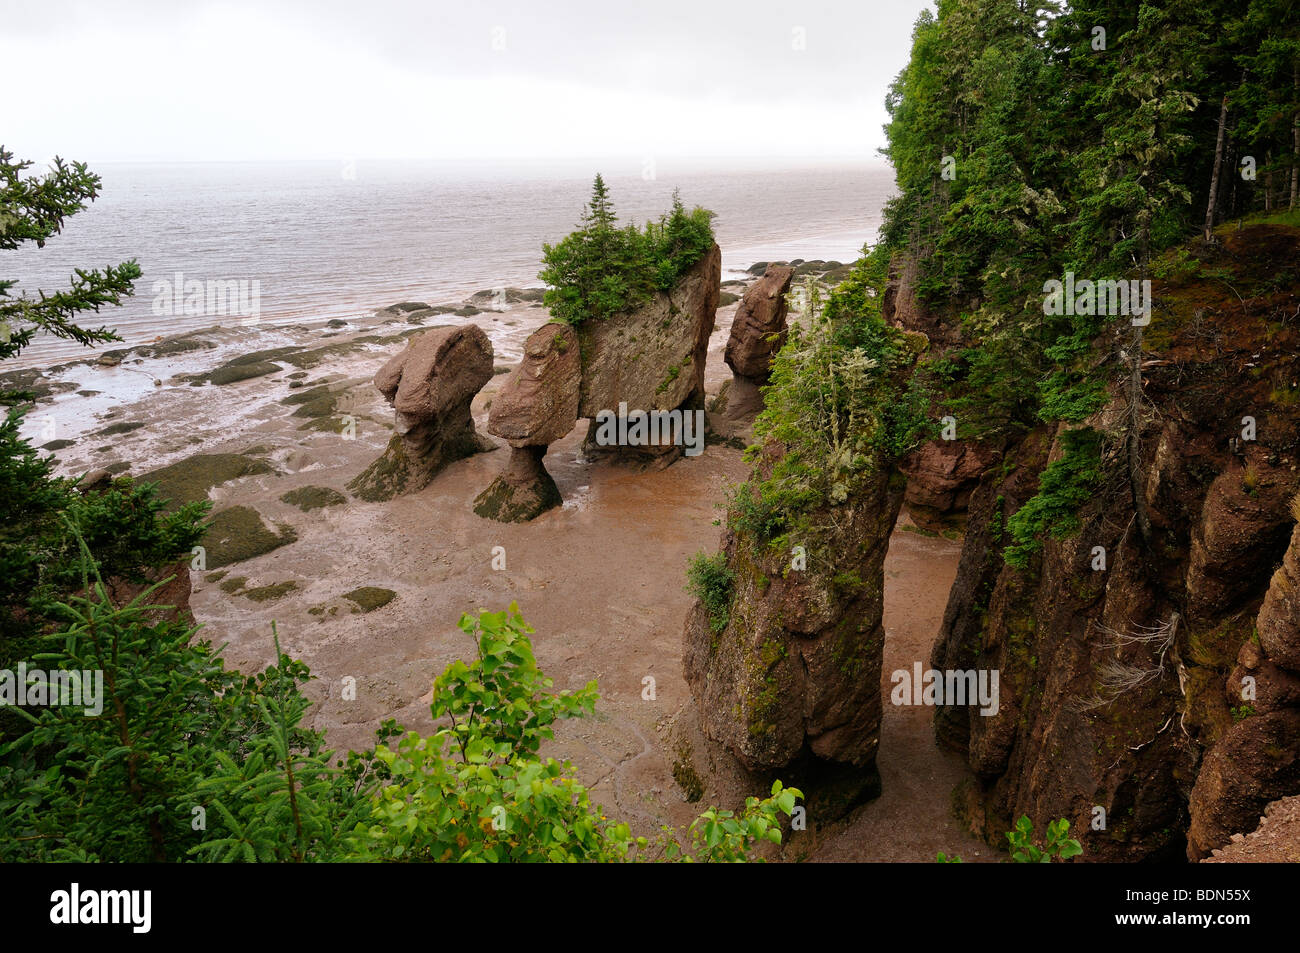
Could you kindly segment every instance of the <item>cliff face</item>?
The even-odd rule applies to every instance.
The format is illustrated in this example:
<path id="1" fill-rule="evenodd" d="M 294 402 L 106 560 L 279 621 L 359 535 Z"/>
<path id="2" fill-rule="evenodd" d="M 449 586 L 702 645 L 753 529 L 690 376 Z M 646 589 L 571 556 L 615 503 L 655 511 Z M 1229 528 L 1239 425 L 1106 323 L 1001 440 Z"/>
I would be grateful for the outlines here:
<path id="1" fill-rule="evenodd" d="M 1254 825 L 1269 801 L 1300 792 L 1300 620 L 1294 588 L 1300 584 L 1300 556 L 1291 501 L 1300 487 L 1300 332 L 1294 276 L 1278 282 L 1300 249 L 1300 231 L 1279 226 L 1254 226 L 1226 234 L 1222 246 L 1202 254 L 1202 272 L 1231 273 L 1231 285 L 1217 277 L 1154 282 L 1154 298 L 1164 304 L 1145 334 L 1139 468 L 1133 473 L 1117 450 L 1104 457 L 1106 479 L 1080 513 L 1081 529 L 1066 539 L 1049 538 L 1026 570 L 1011 569 L 1002 559 L 1006 521 L 1037 488 L 1039 474 L 1061 451 L 1059 430 L 1045 426 L 1011 442 L 981 477 L 972 495 L 960 570 L 931 660 L 935 668 L 999 668 L 1002 706 L 991 718 L 962 707 L 937 713 L 936 737 L 965 754 L 980 783 L 969 805 L 973 826 L 993 835 L 1024 813 L 1039 827 L 1062 815 L 1080 832 L 1087 860 L 1131 860 L 1180 856 L 1201 857 Z M 1105 434 L 1124 434 L 1129 407 L 1120 387 L 1090 424 Z M 1150 513 L 1151 539 L 1144 542 L 1136 514 L 1134 487 Z M 1098 347 L 1114 354 L 1127 345 L 1127 331 Z"/>

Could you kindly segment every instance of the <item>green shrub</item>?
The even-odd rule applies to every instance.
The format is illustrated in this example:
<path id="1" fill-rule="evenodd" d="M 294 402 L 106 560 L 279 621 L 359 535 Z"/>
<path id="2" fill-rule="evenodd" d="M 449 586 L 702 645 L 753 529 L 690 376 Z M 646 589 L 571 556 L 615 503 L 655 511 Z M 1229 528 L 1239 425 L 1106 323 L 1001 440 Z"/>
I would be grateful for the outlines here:
<path id="1" fill-rule="evenodd" d="M 1078 841 L 1067 837 L 1069 822 L 1063 818 L 1048 823 L 1046 843 L 1041 849 L 1034 844 L 1034 827 L 1028 816 L 1021 816 L 1014 829 L 1006 834 L 1010 846 L 1011 858 L 1015 863 L 1049 863 L 1055 860 L 1066 860 L 1082 854 L 1082 848 Z M 939 852 L 935 860 L 940 863 L 962 863 L 962 857 Z"/>
<path id="2" fill-rule="evenodd" d="M 1101 434 L 1089 427 L 1063 432 L 1060 437 L 1064 452 L 1060 458 L 1047 466 L 1040 477 L 1039 492 L 1027 501 L 1006 523 L 1012 542 L 1004 552 L 1005 561 L 1011 566 L 1022 569 L 1027 567 L 1031 558 L 1042 547 L 1042 535 L 1049 531 L 1055 539 L 1063 539 L 1077 531 L 1080 525 L 1079 510 L 1094 494 L 1102 478 L 1102 465 L 1100 456 Z"/>
<path id="3" fill-rule="evenodd" d="M 708 808 L 685 832 L 665 827 L 653 842 L 607 816 L 575 778 L 573 764 L 540 754 L 557 720 L 592 714 L 597 684 L 559 693 L 537 667 L 526 625 L 516 608 L 461 617 L 460 628 L 475 644 L 473 660 L 452 662 L 434 682 L 431 709 L 437 727 L 431 735 L 405 731 L 389 720 L 378 729 L 376 749 L 335 760 L 321 733 L 302 727 L 310 705 L 301 688 L 312 676 L 305 665 L 277 651 L 277 664 L 253 677 L 226 670 L 217 652 L 184 624 L 150 621 L 146 594 L 124 607 L 113 606 L 97 581 L 89 599 L 74 598 L 62 607 L 68 625 L 36 657 L 45 668 L 103 671 L 103 717 L 87 717 L 80 708 L 45 707 L 30 715 L 32 731 L 0 748 L 0 858 L 32 861 L 336 861 L 340 860 L 573 861 L 728 861 L 752 859 L 759 843 L 781 843 L 781 817 L 791 815 L 801 792 L 775 783 L 768 798 L 749 797 L 741 813 Z M 47 764 L 38 763 L 40 751 L 56 753 Z"/>
<path id="4" fill-rule="evenodd" d="M 710 628 L 715 634 L 723 631 L 728 625 L 734 586 L 734 574 L 728 566 L 725 554 L 707 555 L 701 552 L 691 558 L 687 572 L 687 591 L 702 602 L 709 615 Z"/>
<path id="5" fill-rule="evenodd" d="M 578 228 L 556 245 L 543 245 L 543 268 L 538 277 L 549 286 L 543 298 L 553 318 L 576 326 L 589 319 L 603 319 L 641 304 L 658 291 L 667 291 L 713 247 L 712 213 L 698 207 L 687 213 L 675 191 L 671 210 L 657 222 L 648 222 L 643 232 L 632 224 L 620 228 L 602 176 L 596 175 L 590 202 L 585 208 Z"/>
<path id="6" fill-rule="evenodd" d="M 798 530 L 802 541 L 813 531 L 805 524 L 810 513 L 824 506 L 846 502 L 878 465 L 890 463 L 915 448 L 931 426 L 927 419 L 929 395 L 921 378 L 908 372 L 917 357 L 902 333 L 886 324 L 880 312 L 886 273 L 880 255 L 862 258 L 848 278 L 830 292 L 823 305 L 819 283 L 810 278 L 801 289 L 804 319 L 791 325 L 785 344 L 773 360 L 770 384 L 764 389 L 765 407 L 754 425 L 757 444 L 747 455 L 756 465 L 763 446 L 779 445 L 781 452 L 767 471 L 756 466 L 748 481 L 729 494 L 728 525 L 763 544 L 779 545 L 782 538 Z"/>

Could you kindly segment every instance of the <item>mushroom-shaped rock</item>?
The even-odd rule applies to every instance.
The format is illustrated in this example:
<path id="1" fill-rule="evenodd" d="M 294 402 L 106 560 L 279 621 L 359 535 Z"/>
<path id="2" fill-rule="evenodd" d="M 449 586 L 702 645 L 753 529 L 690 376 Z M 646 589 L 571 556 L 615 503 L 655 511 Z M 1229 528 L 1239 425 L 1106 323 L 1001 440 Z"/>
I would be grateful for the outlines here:
<path id="1" fill-rule="evenodd" d="M 581 359 L 577 336 L 571 326 L 549 322 L 533 333 L 525 342 L 523 360 L 509 374 L 499 394 L 494 398 L 487 425 L 488 432 L 507 439 L 514 446 L 545 446 L 566 436 L 576 423 L 582 374 Z"/>
<path id="2" fill-rule="evenodd" d="M 478 452 L 493 449 L 492 444 L 476 432 L 470 410 L 471 401 L 493 374 L 493 347 L 481 328 L 471 325 L 436 328 L 412 338 L 406 349 L 386 363 L 374 377 L 375 385 L 395 409 L 397 432 L 382 455 L 347 486 L 363 500 L 378 501 L 423 488 L 449 463 Z"/>
<path id="3" fill-rule="evenodd" d="M 522 362 L 509 374 L 491 409 L 487 430 L 510 441 L 512 452 L 506 467 L 498 478 L 475 499 L 474 511 L 481 516 L 503 522 L 528 521 L 562 502 L 559 490 L 542 463 L 548 444 L 565 436 L 576 423 L 582 374 L 581 356 L 576 333 L 571 326 L 550 322 L 531 334 L 525 344 Z"/>

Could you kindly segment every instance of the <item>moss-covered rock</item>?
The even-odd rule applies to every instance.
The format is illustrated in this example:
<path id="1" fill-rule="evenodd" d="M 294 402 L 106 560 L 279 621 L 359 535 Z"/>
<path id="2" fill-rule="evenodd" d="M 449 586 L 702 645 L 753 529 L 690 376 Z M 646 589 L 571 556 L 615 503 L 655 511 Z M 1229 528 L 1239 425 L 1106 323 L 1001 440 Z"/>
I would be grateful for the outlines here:
<path id="1" fill-rule="evenodd" d="M 267 463 L 244 454 L 220 453 L 216 454 L 197 454 L 165 467 L 147 473 L 139 478 L 142 482 L 157 482 L 160 497 L 170 500 L 173 508 L 185 503 L 207 499 L 209 491 L 216 486 L 242 477 L 275 472 Z"/>
<path id="2" fill-rule="evenodd" d="M 240 595 L 257 602 L 271 601 L 280 598 L 287 593 L 298 589 L 297 583 L 292 580 L 245 590 Z"/>
<path id="3" fill-rule="evenodd" d="M 112 424 L 95 432 L 92 436 L 102 437 L 103 436 L 112 436 L 124 434 L 132 432 L 145 426 L 144 422 L 134 421 L 136 422 L 120 422 Z"/>
<path id="4" fill-rule="evenodd" d="M 305 512 L 315 509 L 344 504 L 348 501 L 344 495 L 331 488 L 319 486 L 305 486 L 288 491 L 280 497 L 280 501 L 296 506 Z"/>
<path id="5" fill-rule="evenodd" d="M 260 362 L 260 363 L 236 365 L 234 366 L 224 365 L 215 369 L 207 375 L 196 378 L 195 383 L 200 383 L 204 380 L 211 384 L 219 386 L 267 375 L 281 371 L 281 366 L 271 362 Z"/>
<path id="6" fill-rule="evenodd" d="M 546 450 L 546 446 L 511 448 L 511 457 L 504 471 L 474 501 L 473 511 L 481 517 L 507 523 L 524 522 L 535 518 L 550 509 L 562 504 L 562 496 L 553 479 L 541 463 Z"/>
<path id="7" fill-rule="evenodd" d="M 396 597 L 396 593 L 392 590 L 384 588 L 367 586 L 356 589 L 344 594 L 343 598 L 353 603 L 356 607 L 352 612 L 367 613 L 383 607 L 389 603 Z"/>
<path id="8" fill-rule="evenodd" d="M 207 563 L 210 567 L 217 568 L 256 557 L 296 541 L 296 533 L 289 526 L 277 526 L 278 532 L 272 532 L 264 523 L 257 511 L 249 507 L 240 505 L 223 510 L 214 515 L 207 528 L 203 541 L 207 554 Z"/>

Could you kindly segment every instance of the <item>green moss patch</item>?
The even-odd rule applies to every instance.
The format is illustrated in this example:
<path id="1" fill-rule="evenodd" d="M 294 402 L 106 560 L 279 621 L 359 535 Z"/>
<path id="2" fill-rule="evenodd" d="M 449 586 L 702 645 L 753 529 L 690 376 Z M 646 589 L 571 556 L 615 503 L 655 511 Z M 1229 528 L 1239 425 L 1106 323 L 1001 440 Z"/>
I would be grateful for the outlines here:
<path id="1" fill-rule="evenodd" d="M 204 537 L 203 544 L 206 548 L 208 565 L 217 568 L 256 557 L 296 541 L 297 535 L 290 527 L 280 526 L 278 534 L 267 528 L 257 511 L 247 506 L 236 506 L 218 512 L 211 520 Z"/>
<path id="2" fill-rule="evenodd" d="M 358 607 L 354 612 L 367 613 L 383 607 L 389 603 L 395 598 L 396 594 L 393 590 L 379 587 L 361 587 L 343 595 L 343 598 L 353 603 Z"/>
<path id="3" fill-rule="evenodd" d="M 94 433 L 93 436 L 110 436 L 123 434 L 132 432 L 145 426 L 145 422 L 118 422 L 110 425 Z"/>
<path id="4" fill-rule="evenodd" d="M 233 594 L 243 589 L 247 583 L 248 579 L 245 575 L 244 576 L 231 577 L 220 583 L 220 588 L 225 592 L 229 594 Z"/>
<path id="5" fill-rule="evenodd" d="M 296 407 L 293 416 L 314 419 L 332 416 L 337 410 L 339 394 L 328 385 L 318 385 L 290 394 L 280 400 L 283 405 Z"/>
<path id="6" fill-rule="evenodd" d="M 344 504 L 348 501 L 345 496 L 334 489 L 318 486 L 305 486 L 288 491 L 280 497 L 280 501 L 296 506 L 305 512 L 315 509 Z"/>
<path id="7" fill-rule="evenodd" d="M 287 593 L 296 590 L 298 587 L 295 581 L 286 581 L 280 583 L 249 589 L 239 594 L 258 603 L 280 598 Z"/>
<path id="8" fill-rule="evenodd" d="M 258 363 L 234 365 L 224 365 L 213 370 L 206 378 L 213 385 L 224 385 L 275 373 L 282 369 L 280 365 L 270 362 L 258 362 Z"/>
<path id="9" fill-rule="evenodd" d="M 411 465 L 406 455 L 401 437 L 396 435 L 391 438 L 384 453 L 346 486 L 357 498 L 369 502 L 381 502 L 390 500 L 405 490 L 411 478 Z"/>
<path id="10" fill-rule="evenodd" d="M 175 507 L 185 503 L 207 499 L 209 491 L 215 486 L 243 477 L 274 472 L 267 463 L 243 454 L 220 453 L 216 454 L 198 454 L 143 475 L 140 481 L 157 483 L 160 497 L 170 500 Z"/>

